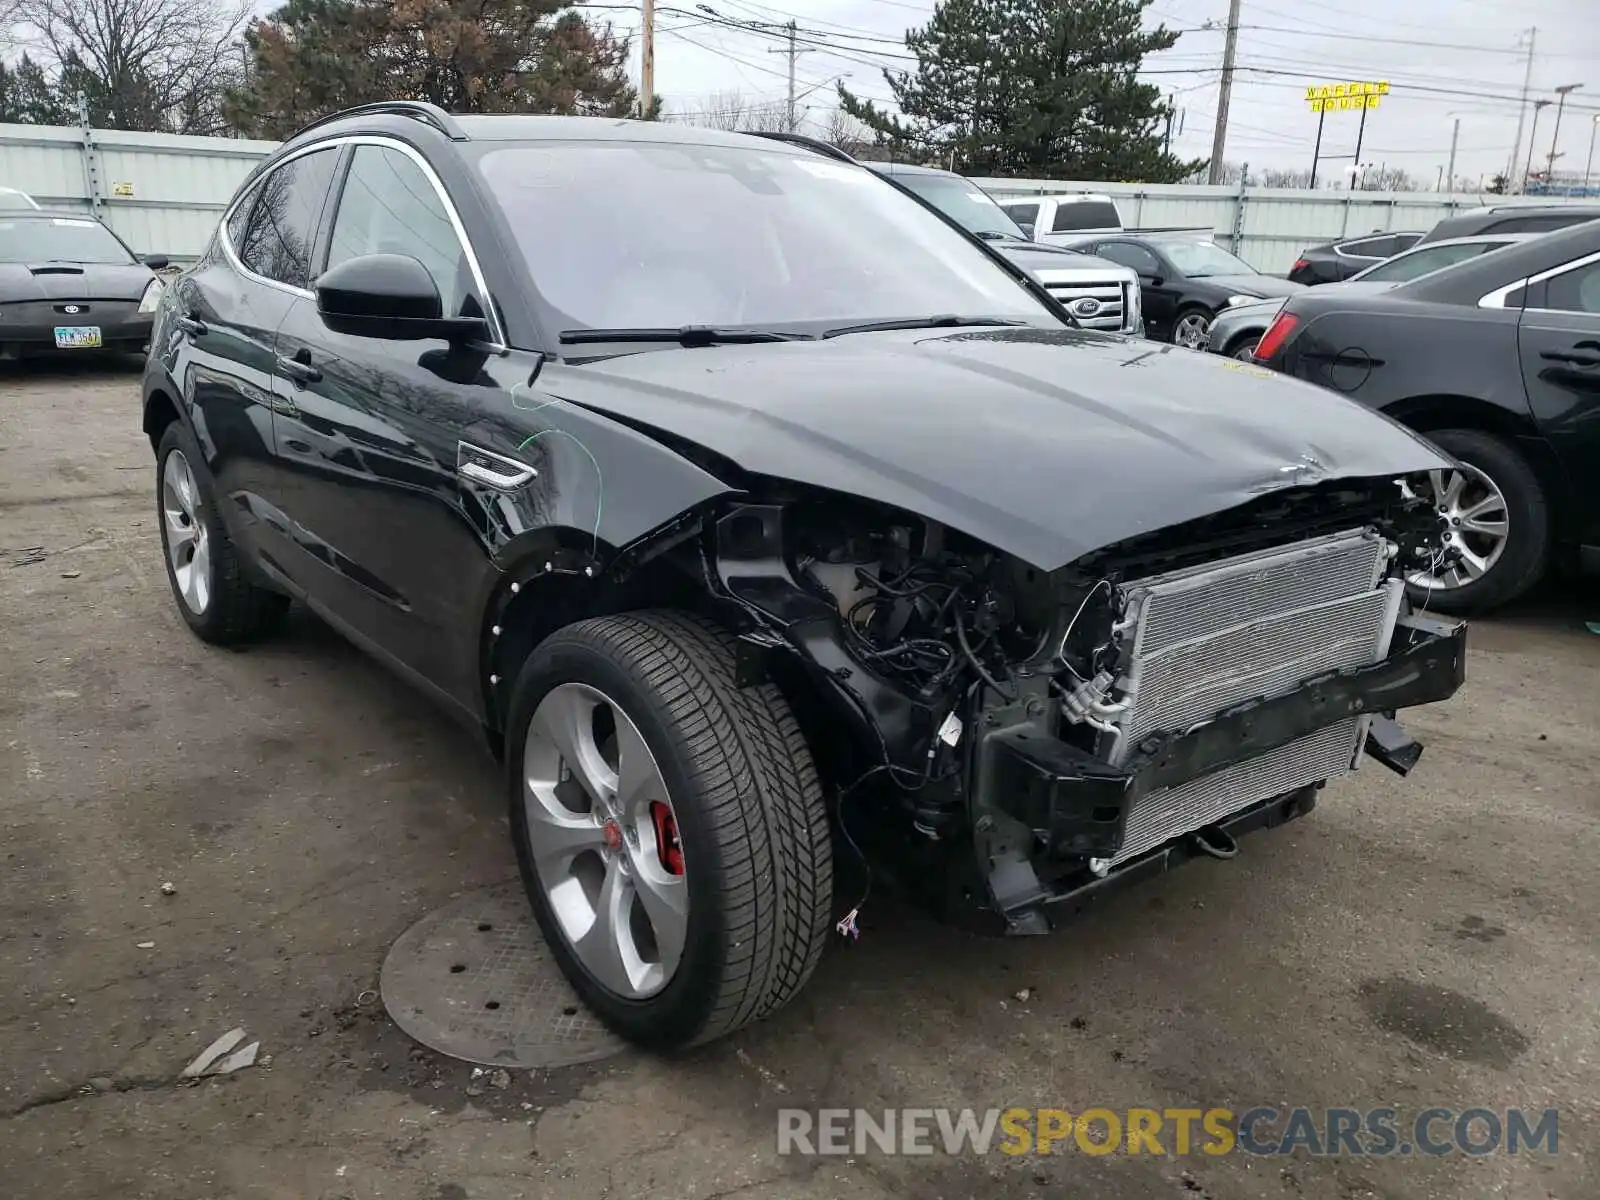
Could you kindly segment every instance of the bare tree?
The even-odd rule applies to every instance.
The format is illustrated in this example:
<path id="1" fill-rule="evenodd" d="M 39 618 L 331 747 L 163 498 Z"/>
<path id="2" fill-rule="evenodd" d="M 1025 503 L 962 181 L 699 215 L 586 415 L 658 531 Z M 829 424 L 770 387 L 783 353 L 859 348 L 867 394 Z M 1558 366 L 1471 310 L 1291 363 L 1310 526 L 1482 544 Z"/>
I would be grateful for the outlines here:
<path id="1" fill-rule="evenodd" d="M 1363 171 L 1358 184 L 1359 190 L 1397 192 L 1419 190 L 1417 183 L 1404 168 L 1385 165 Z"/>
<path id="2" fill-rule="evenodd" d="M 224 88 L 238 82 L 244 68 L 239 38 L 251 12 L 251 0 L 9 0 L 15 3 L 15 18 L 64 93 L 85 95 L 93 124 L 131 130 L 215 134 L 227 130 L 220 111 Z"/>
<path id="3" fill-rule="evenodd" d="M 832 145 L 856 157 L 872 146 L 875 141 L 873 131 L 862 122 L 839 107 L 829 110 L 822 123 L 822 139 Z"/>
<path id="4" fill-rule="evenodd" d="M 786 109 L 783 102 L 772 100 L 749 100 L 739 90 L 726 90 L 711 93 L 699 108 L 681 110 L 675 114 L 669 112 L 668 116 L 690 124 L 733 132 L 777 132 L 787 129 Z"/>
<path id="5" fill-rule="evenodd" d="M 1260 177 L 1261 185 L 1268 188 L 1309 188 L 1311 184 L 1311 174 L 1309 170 L 1303 170 L 1272 168 L 1264 168 Z"/>

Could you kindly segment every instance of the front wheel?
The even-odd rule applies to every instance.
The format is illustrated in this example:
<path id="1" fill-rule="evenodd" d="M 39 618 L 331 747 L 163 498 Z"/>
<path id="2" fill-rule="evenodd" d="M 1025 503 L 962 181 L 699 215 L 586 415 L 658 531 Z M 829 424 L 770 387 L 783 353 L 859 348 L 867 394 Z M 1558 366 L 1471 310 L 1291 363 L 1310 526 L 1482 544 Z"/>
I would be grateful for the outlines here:
<path id="1" fill-rule="evenodd" d="M 545 938 L 574 989 L 607 1025 L 636 1043 L 664 1051 L 712 1040 L 773 1012 L 796 994 L 813 972 L 827 938 L 832 900 L 832 849 L 822 791 L 806 744 L 784 697 L 772 686 L 736 687 L 732 635 L 706 621 L 672 612 L 648 611 L 593 618 L 561 629 L 538 647 L 519 674 L 512 703 L 508 759 L 512 829 L 524 883 Z"/>
<path id="2" fill-rule="evenodd" d="M 1174 324 L 1172 338 L 1174 344 L 1192 350 L 1205 350 L 1208 344 L 1210 327 L 1212 318 L 1210 313 L 1205 310 L 1197 308 L 1189 308 L 1180 313 Z"/>
<path id="3" fill-rule="evenodd" d="M 1476 430 L 1441 430 L 1425 435 L 1459 463 L 1459 468 L 1430 472 L 1423 494 L 1444 522 L 1443 545 L 1430 566 L 1409 576 L 1410 592 L 1415 603 L 1445 613 L 1483 612 L 1521 596 L 1542 576 L 1548 561 L 1550 536 L 1547 506 L 1543 488 L 1525 458 L 1505 439 Z"/>

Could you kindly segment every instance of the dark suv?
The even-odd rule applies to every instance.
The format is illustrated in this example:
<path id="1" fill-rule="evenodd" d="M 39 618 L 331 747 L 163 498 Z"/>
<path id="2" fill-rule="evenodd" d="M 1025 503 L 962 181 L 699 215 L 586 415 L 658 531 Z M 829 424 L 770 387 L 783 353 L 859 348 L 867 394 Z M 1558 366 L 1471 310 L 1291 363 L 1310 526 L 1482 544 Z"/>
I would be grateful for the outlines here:
<path id="1" fill-rule="evenodd" d="M 781 142 L 659 123 L 527 116 L 452 117 L 428 105 L 395 102 L 338 115 L 293 136 L 244 183 L 201 261 L 173 284 L 160 307 L 143 387 L 165 560 L 178 613 L 202 639 L 229 643 L 266 633 L 295 597 L 470 724 L 503 759 L 512 831 L 531 905 L 561 967 L 601 1018 L 635 1041 L 666 1048 L 714 1038 L 775 1010 L 805 984 L 832 928 L 854 934 L 871 871 L 952 916 L 1034 933 L 1112 889 L 1197 855 L 1232 857 L 1238 835 L 1304 815 L 1363 750 L 1403 772 L 1418 752 L 1390 718 L 1397 708 L 1448 697 L 1463 677 L 1464 631 L 1410 613 L 1401 573 L 1436 552 L 1438 518 L 1398 485 L 1449 465 L 1421 440 L 1338 396 L 1236 363 L 1073 327 L 1039 283 L 951 221 L 862 167 Z"/>
<path id="2" fill-rule="evenodd" d="M 1418 244 L 1488 233 L 1545 233 L 1600 219 L 1600 205 L 1561 204 L 1557 205 L 1500 205 L 1466 212 L 1441 220 L 1421 238 Z"/>

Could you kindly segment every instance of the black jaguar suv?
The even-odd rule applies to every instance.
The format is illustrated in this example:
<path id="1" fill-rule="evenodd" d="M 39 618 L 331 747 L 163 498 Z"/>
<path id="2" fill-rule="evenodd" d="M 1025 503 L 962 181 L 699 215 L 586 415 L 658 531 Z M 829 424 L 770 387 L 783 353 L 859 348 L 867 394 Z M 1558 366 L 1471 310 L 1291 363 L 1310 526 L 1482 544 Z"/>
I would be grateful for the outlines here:
<path id="1" fill-rule="evenodd" d="M 424 103 L 386 103 L 334 116 L 293 136 L 241 187 L 201 261 L 174 281 L 159 307 L 143 388 L 165 562 L 177 611 L 199 637 L 222 644 L 264 634 L 296 598 L 470 724 L 503 760 L 512 831 L 530 901 L 555 957 L 589 1005 L 626 1037 L 663 1048 L 710 1040 L 774 1010 L 801 989 L 832 932 L 855 933 L 870 877 L 892 881 L 947 916 L 1021 933 L 1041 932 L 1105 893 L 1198 855 L 1232 858 L 1240 835 L 1302 816 L 1362 752 L 1404 773 L 1419 751 L 1392 719 L 1396 709 L 1448 697 L 1462 680 L 1464 630 L 1410 612 L 1403 573 L 1436 553 L 1441 528 L 1420 483 L 1449 463 L 1422 441 L 1344 398 L 1243 364 L 1077 327 L 1037 280 L 948 218 L 867 169 L 798 144 L 658 123 L 530 116 L 452 116 Z"/>

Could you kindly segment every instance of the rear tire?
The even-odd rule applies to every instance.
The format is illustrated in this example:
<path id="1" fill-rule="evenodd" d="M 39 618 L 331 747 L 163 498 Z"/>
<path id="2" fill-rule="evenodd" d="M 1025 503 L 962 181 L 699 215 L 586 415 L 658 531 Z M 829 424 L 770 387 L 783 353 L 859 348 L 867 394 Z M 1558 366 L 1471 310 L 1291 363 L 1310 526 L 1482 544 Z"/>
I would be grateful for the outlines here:
<path id="1" fill-rule="evenodd" d="M 1208 343 L 1209 331 L 1213 316 L 1212 312 L 1204 307 L 1191 305 L 1183 309 L 1177 314 L 1172 327 L 1170 340 L 1174 344 L 1187 349 L 1205 351 Z"/>
<path id="2" fill-rule="evenodd" d="M 819 962 L 832 916 L 832 845 L 826 809 L 812 758 L 787 702 L 775 686 L 736 687 L 732 635 L 708 621 L 676 612 L 645 611 L 594 618 L 563 628 L 539 645 L 520 672 L 511 703 L 507 753 L 512 832 L 523 880 L 544 937 L 567 978 L 598 1017 L 625 1038 L 652 1049 L 669 1050 L 714 1040 L 777 1010 L 800 990 Z M 641 738 L 676 825 L 679 856 L 670 862 L 660 843 L 624 816 L 623 755 L 631 752 L 615 732 L 626 728 Z M 622 900 L 628 943 L 622 972 L 594 955 L 592 927 L 568 936 L 601 910 L 605 884 L 583 883 L 592 900 L 579 901 L 565 874 L 595 880 L 619 857 L 631 858 L 618 889 L 632 886 L 651 931 L 640 939 L 632 898 Z M 582 814 L 562 811 L 552 822 L 547 795 L 592 774 L 615 785 L 591 818 L 606 836 L 585 871 L 556 841 L 582 821 Z M 681 874 L 688 905 L 671 971 L 640 970 L 634 947 L 657 942 L 643 889 L 659 904 L 658 865 Z M 614 710 L 610 718 L 580 718 L 580 741 L 576 771 L 563 753 L 551 787 L 546 748 L 552 721 L 539 706 L 564 688 Z M 602 973 L 626 985 L 619 990 L 601 979 Z"/>
<path id="3" fill-rule="evenodd" d="M 1415 604 L 1436 611 L 1454 614 L 1483 613 L 1520 597 L 1541 579 L 1549 562 L 1551 534 L 1547 502 L 1542 484 L 1525 458 L 1507 439 L 1477 430 L 1451 428 L 1423 435 L 1453 457 L 1480 473 L 1503 497 L 1506 529 L 1503 547 L 1491 565 L 1479 577 L 1458 586 L 1431 588 L 1413 581 L 1408 589 Z"/>
<path id="4" fill-rule="evenodd" d="M 288 597 L 253 584 L 221 515 L 212 481 L 195 438 L 179 420 L 168 423 L 157 445 L 157 514 L 167 575 L 180 616 L 201 639 L 217 645 L 234 645 L 259 639 L 278 628 L 289 605 Z"/>

